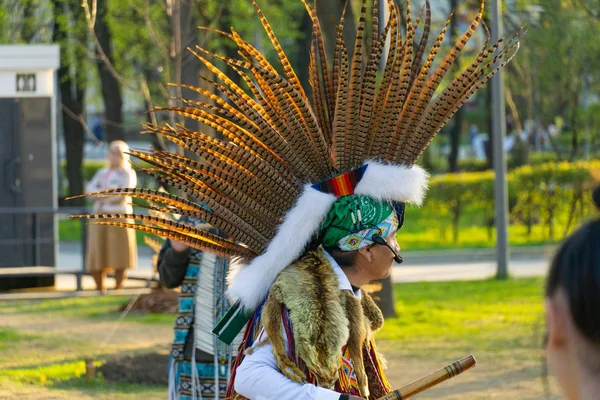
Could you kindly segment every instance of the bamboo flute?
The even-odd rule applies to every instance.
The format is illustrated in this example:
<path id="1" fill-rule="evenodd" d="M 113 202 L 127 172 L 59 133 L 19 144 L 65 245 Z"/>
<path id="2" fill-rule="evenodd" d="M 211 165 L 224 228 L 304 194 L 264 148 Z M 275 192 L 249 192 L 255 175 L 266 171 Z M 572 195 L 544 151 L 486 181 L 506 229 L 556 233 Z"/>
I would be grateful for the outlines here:
<path id="1" fill-rule="evenodd" d="M 471 354 L 431 374 L 413 382 L 378 399 L 379 400 L 405 400 L 434 386 L 440 383 L 450 379 L 470 369 L 476 365 L 476 360 Z"/>

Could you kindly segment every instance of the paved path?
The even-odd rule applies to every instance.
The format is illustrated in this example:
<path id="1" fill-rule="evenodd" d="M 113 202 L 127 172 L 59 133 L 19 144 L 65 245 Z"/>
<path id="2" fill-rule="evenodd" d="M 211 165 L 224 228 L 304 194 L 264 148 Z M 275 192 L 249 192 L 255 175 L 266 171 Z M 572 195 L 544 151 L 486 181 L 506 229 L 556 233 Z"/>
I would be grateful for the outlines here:
<path id="1" fill-rule="evenodd" d="M 392 272 L 392 278 L 394 282 L 446 281 L 459 280 L 472 280 L 489 278 L 494 276 L 496 272 L 496 263 L 487 261 L 485 262 L 469 262 L 419 265 L 415 266 L 404 265 L 395 267 Z M 548 260 L 542 259 L 536 260 L 511 260 L 509 267 L 509 273 L 513 276 L 520 277 L 545 276 L 548 266 Z"/>
<path id="2" fill-rule="evenodd" d="M 496 270 L 494 249 L 479 249 L 463 251 L 417 252 L 403 252 L 405 263 L 394 267 L 392 277 L 395 282 L 441 281 L 483 279 L 493 276 Z M 509 268 L 510 273 L 516 277 L 542 276 L 546 274 L 549 259 L 552 253 L 552 248 L 515 248 L 512 252 L 512 256 Z M 73 270 L 81 268 L 81 251 L 79 245 L 72 243 L 67 243 L 60 246 L 58 265 L 57 271 L 66 270 Z M 138 275 L 150 276 L 152 272 L 151 261 L 152 253 L 148 247 L 140 246 L 138 250 L 138 268 L 134 273 Z M 74 285 L 74 277 L 64 275 L 59 278 L 59 287 L 68 287 L 72 279 Z M 84 287 L 89 288 L 93 287 L 91 279 L 84 282 Z M 143 282 L 130 282 L 135 286 L 143 285 Z"/>
<path id="3" fill-rule="evenodd" d="M 414 252 L 403 252 L 405 262 L 401 265 L 397 265 L 393 268 L 392 277 L 394 282 L 446 281 L 459 280 L 473 280 L 493 277 L 496 273 L 495 254 L 492 248 L 466 251 Z M 525 248 L 513 250 L 508 272 L 513 276 L 520 277 L 545 276 L 552 252 L 552 248 Z M 59 247 L 58 263 L 55 290 L 61 292 L 73 292 L 76 287 L 76 279 L 74 275 L 62 273 L 68 271 L 81 270 L 82 266 L 81 247 L 76 243 L 61 243 Z M 139 246 L 138 251 L 138 268 L 129 272 L 133 275 L 147 278 L 155 274 L 152 268 L 152 252 L 147 246 Z M 94 291 L 95 286 L 91 277 L 83 276 L 82 283 L 85 292 L 75 293 L 62 293 L 66 296 L 99 294 Z M 127 280 L 125 288 L 134 292 L 142 292 L 146 286 L 146 282 L 138 280 Z M 125 294 L 109 290 L 115 285 L 113 279 L 108 278 L 106 284 L 110 294 Z M 40 295 L 51 295 L 51 292 L 36 292 Z M 36 296 L 32 292 L 25 296 Z M 0 293 L 0 300 L 5 295 Z"/>

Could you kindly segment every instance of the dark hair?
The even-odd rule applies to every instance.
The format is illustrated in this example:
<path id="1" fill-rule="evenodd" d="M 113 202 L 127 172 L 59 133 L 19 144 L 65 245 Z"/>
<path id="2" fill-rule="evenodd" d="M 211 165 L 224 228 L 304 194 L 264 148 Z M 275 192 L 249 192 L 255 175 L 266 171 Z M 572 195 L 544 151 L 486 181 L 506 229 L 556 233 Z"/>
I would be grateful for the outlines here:
<path id="1" fill-rule="evenodd" d="M 571 314 L 577 329 L 589 340 L 593 343 L 600 345 L 600 218 L 588 223 L 571 235 L 560 247 L 551 264 L 546 287 L 546 296 L 550 297 L 561 287 L 564 291 L 568 300 Z M 600 210 L 600 186 L 593 192 L 593 198 L 596 205 Z"/>
<path id="2" fill-rule="evenodd" d="M 333 247 L 324 247 L 324 250 L 331 255 L 336 262 L 340 267 L 345 268 L 352 267 L 355 263 L 358 252 L 356 251 L 344 251 L 335 246 Z M 314 251 L 318 249 L 322 244 L 322 240 L 323 232 L 314 235 L 312 239 L 307 246 L 305 250 L 299 258 L 303 257 L 307 252 Z"/>
<path id="3" fill-rule="evenodd" d="M 346 268 L 351 267 L 355 264 L 358 253 L 358 251 L 344 251 L 336 247 L 327 247 L 329 248 L 324 248 L 326 252 L 330 254 L 341 268 Z"/>

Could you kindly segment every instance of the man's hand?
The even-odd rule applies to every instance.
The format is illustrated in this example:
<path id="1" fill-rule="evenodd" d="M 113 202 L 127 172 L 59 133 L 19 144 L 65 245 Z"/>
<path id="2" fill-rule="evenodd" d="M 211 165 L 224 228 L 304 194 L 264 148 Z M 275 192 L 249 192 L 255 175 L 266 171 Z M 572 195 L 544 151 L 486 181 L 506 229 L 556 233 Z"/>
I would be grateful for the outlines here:
<path id="1" fill-rule="evenodd" d="M 187 251 L 189 248 L 190 247 L 181 242 L 173 240 L 171 240 L 171 246 L 173 250 L 179 253 Z"/>

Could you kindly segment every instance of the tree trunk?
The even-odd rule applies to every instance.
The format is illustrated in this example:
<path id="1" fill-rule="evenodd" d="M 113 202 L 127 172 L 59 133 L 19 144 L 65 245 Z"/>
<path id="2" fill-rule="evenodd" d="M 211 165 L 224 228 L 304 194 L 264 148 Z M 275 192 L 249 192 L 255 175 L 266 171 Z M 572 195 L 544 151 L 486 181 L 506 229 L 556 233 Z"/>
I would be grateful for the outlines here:
<path id="1" fill-rule="evenodd" d="M 63 109 L 62 116 L 63 122 L 64 140 L 66 148 L 66 167 L 67 177 L 69 184 L 69 196 L 81 195 L 84 191 L 82 170 L 84 135 L 84 129 L 80 121 L 74 119 Z M 60 85 L 60 91 L 62 106 L 66 108 L 76 115 L 81 115 L 84 105 L 84 94 L 80 87 L 76 89 L 76 94 L 72 97 L 72 86 L 77 85 L 68 78 L 69 73 L 68 67 L 60 67 L 58 74 Z M 83 204 L 83 199 L 78 198 L 73 200 L 70 204 L 79 206 Z"/>
<path id="2" fill-rule="evenodd" d="M 378 306 L 381 310 L 384 318 L 395 318 L 397 315 L 395 309 L 394 287 L 390 276 L 384 280 L 376 281 L 382 285 L 381 291 L 374 293 L 374 297 Z"/>
<path id="3" fill-rule="evenodd" d="M 457 110 L 453 118 L 454 123 L 450 131 L 450 152 L 448 158 L 449 172 L 458 172 L 458 164 L 460 140 L 464 119 L 464 108 L 462 107 Z M 458 0 L 449 0 L 450 9 L 455 11 L 451 16 L 449 30 L 450 28 L 450 46 L 452 46 L 458 41 L 458 22 L 457 18 Z M 453 67 L 453 73 L 456 74 L 460 73 L 460 57 L 457 57 Z"/>
<path id="4" fill-rule="evenodd" d="M 493 151 L 492 128 L 493 125 L 492 120 L 492 115 L 490 111 L 492 107 L 492 95 L 491 84 L 492 83 L 488 82 L 485 84 L 486 88 L 486 104 L 485 108 L 488 110 L 487 127 L 488 135 L 488 139 L 485 144 L 485 149 L 484 147 L 487 163 L 488 169 L 494 169 L 493 160 Z"/>
<path id="5" fill-rule="evenodd" d="M 317 13 L 322 25 L 325 36 L 326 48 L 329 53 L 332 53 L 335 47 L 336 37 L 337 35 L 335 26 L 331 23 L 332 19 L 338 24 L 342 14 L 346 1 L 348 1 L 345 17 L 345 22 L 343 38 L 347 46 L 350 50 L 348 56 L 352 57 L 353 50 L 356 34 L 356 23 L 351 0 L 319 0 L 317 3 Z"/>
<path id="6" fill-rule="evenodd" d="M 233 24 L 231 12 L 231 0 L 224 0 L 222 3 L 224 6 L 223 10 L 219 19 L 219 30 L 226 32 L 229 32 Z M 237 47 L 230 39 L 223 38 L 221 43 L 224 48 L 225 56 L 232 58 L 239 58 Z M 235 82 L 238 86 L 242 85 L 242 78 L 236 73 L 234 73 L 229 76 L 232 81 Z M 226 100 L 232 104 L 230 100 L 228 99 Z"/>
<path id="7" fill-rule="evenodd" d="M 571 130 L 571 144 L 572 146 L 569 161 L 572 161 L 576 159 L 578 151 L 579 151 L 580 141 L 578 129 L 579 125 L 578 116 L 578 109 L 579 103 L 578 96 L 575 96 L 573 103 L 573 110 L 570 117 L 569 121 Z"/>
<path id="8" fill-rule="evenodd" d="M 23 5 L 23 24 L 21 34 L 21 40 L 25 43 L 32 43 L 37 31 L 36 32 L 37 24 L 35 18 L 36 4 L 32 1 L 26 1 Z"/>
<path id="9" fill-rule="evenodd" d="M 484 148 L 487 161 L 487 165 L 489 169 L 493 169 L 493 151 L 492 128 L 493 128 L 492 115 L 490 111 L 488 111 L 492 109 L 492 97 L 491 82 L 489 81 L 484 85 L 486 94 L 485 103 L 485 109 L 488 110 L 487 127 L 488 139 L 486 143 Z M 483 20 L 488 27 L 491 26 L 491 21 L 488 13 L 484 13 Z"/>
<path id="10" fill-rule="evenodd" d="M 63 129 L 66 148 L 66 163 L 67 177 L 69 184 L 69 196 L 81 195 L 84 191 L 82 168 L 84 137 L 84 129 L 80 121 L 74 119 L 72 115 L 81 115 L 84 109 L 85 80 L 82 76 L 86 74 L 81 65 L 80 60 L 76 55 L 73 63 L 68 59 L 70 55 L 69 44 L 73 38 L 67 36 L 67 27 L 72 32 L 77 32 L 76 28 L 71 30 L 71 25 L 76 25 L 80 20 L 82 12 L 77 1 L 68 2 L 63 0 L 53 0 L 53 8 L 55 16 L 67 14 L 65 8 L 70 7 L 73 20 L 68 24 L 61 24 L 55 18 L 53 38 L 53 42 L 61 44 L 61 65 L 58 71 L 58 77 L 62 110 Z M 70 205 L 79 206 L 84 204 L 83 199 L 74 199 Z M 76 73 L 71 73 L 71 68 L 74 64 Z M 76 40 L 72 42 L 83 43 L 85 40 Z"/>
<path id="11" fill-rule="evenodd" d="M 461 106 L 455 114 L 453 118 L 454 120 L 454 124 L 450 131 L 450 152 L 448 158 L 449 172 L 453 173 L 458 172 L 458 167 L 459 151 L 462 128 L 464 120 L 464 110 Z"/>
<path id="12" fill-rule="evenodd" d="M 303 88 L 308 98 L 312 97 L 312 88 L 309 81 L 309 72 L 310 56 L 312 36 L 312 22 L 309 14 L 306 12 L 300 26 L 300 32 L 296 42 L 298 47 L 300 56 L 296 58 L 298 59 L 294 70 L 298 71 L 298 77 Z"/>
<path id="13" fill-rule="evenodd" d="M 107 61 L 114 66 L 114 59 L 112 54 L 111 41 L 111 34 L 107 24 L 107 6 L 108 0 L 97 0 L 97 16 L 94 31 L 100 46 L 107 60 L 104 60 L 100 55 L 99 49 L 96 49 L 97 59 L 96 63 L 101 82 L 101 88 L 105 111 L 104 128 L 106 142 L 124 139 L 121 86 L 119 82 L 106 65 Z"/>

